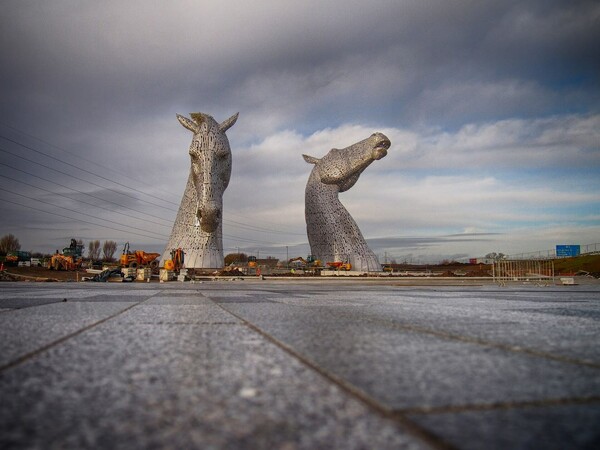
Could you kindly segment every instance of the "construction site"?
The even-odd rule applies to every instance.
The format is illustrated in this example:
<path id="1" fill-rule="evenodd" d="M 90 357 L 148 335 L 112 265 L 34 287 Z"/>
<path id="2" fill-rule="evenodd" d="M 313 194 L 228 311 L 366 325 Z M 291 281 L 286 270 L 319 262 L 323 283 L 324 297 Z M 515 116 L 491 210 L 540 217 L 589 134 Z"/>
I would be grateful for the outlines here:
<path id="1" fill-rule="evenodd" d="M 500 284 L 519 282 L 574 283 L 577 277 L 600 279 L 600 254 L 585 254 L 574 257 L 549 259 L 503 259 L 488 264 L 476 262 L 465 263 L 447 262 L 436 264 L 383 264 L 380 272 L 365 273 L 353 271 L 351 265 L 340 262 L 323 263 L 310 257 L 297 257 L 282 261 L 272 257 L 260 259 L 251 256 L 242 261 L 235 261 L 220 270 L 186 269 L 184 255 L 181 249 L 174 249 L 171 253 L 171 258 L 165 261 L 163 267 L 158 267 L 160 254 L 130 249 L 129 243 L 125 243 L 117 261 L 113 263 L 103 263 L 87 260 L 82 257 L 82 247 L 73 239 L 68 247 L 46 259 L 35 258 L 3 265 L 0 281 L 137 282 L 158 282 L 231 279 L 266 277 L 299 279 L 306 278 L 317 279 L 321 277 L 335 278 L 404 279 L 416 279 L 421 281 L 466 280 Z M 573 280 L 560 280 L 569 278 Z"/>

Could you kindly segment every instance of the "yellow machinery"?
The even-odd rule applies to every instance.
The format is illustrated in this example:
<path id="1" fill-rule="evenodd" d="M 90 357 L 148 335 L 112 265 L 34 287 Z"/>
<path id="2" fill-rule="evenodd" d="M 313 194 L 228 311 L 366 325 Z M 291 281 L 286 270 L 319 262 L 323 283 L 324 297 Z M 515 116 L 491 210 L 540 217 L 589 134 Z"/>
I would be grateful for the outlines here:
<path id="1" fill-rule="evenodd" d="M 54 270 L 63 270 L 70 271 L 75 270 L 81 266 L 82 262 L 81 258 L 75 260 L 73 256 L 67 256 L 57 253 L 52 256 L 49 265 L 49 269 Z"/>
<path id="2" fill-rule="evenodd" d="M 328 262 L 326 263 L 331 269 L 336 270 L 342 270 L 349 271 L 352 269 L 352 265 L 349 263 L 345 263 L 340 261 L 337 261 L 333 262 Z"/>
<path id="3" fill-rule="evenodd" d="M 178 271 L 183 268 L 184 262 L 184 256 L 185 252 L 181 248 L 177 248 L 170 251 L 171 259 L 165 260 L 164 265 L 164 269 L 171 271 Z"/>
<path id="4" fill-rule="evenodd" d="M 293 264 L 295 262 L 300 262 L 302 266 L 302 267 L 306 267 L 308 265 L 308 261 L 301 257 L 295 257 L 297 258 L 293 258 L 288 261 L 288 266 Z"/>
<path id="5" fill-rule="evenodd" d="M 70 271 L 75 270 L 81 266 L 82 262 L 83 245 L 77 243 L 76 239 L 71 239 L 71 243 L 70 246 L 63 249 L 63 253 L 61 255 L 58 251 L 51 257 L 48 268 L 51 270 L 63 270 Z"/>
<path id="6" fill-rule="evenodd" d="M 123 267 L 137 268 L 138 267 L 142 268 L 147 266 L 151 268 L 157 268 L 159 263 L 157 259 L 160 255 L 159 253 L 148 253 L 141 250 L 136 250 L 131 252 L 129 248 L 129 241 L 124 246 L 122 254 L 119 261 L 120 265 Z"/>
<path id="7" fill-rule="evenodd" d="M 321 260 L 315 259 L 313 255 L 308 255 L 307 259 L 300 257 L 293 258 L 288 261 L 288 265 L 290 265 L 295 262 L 297 261 L 301 263 L 302 264 L 302 268 L 317 268 L 321 267 Z"/>

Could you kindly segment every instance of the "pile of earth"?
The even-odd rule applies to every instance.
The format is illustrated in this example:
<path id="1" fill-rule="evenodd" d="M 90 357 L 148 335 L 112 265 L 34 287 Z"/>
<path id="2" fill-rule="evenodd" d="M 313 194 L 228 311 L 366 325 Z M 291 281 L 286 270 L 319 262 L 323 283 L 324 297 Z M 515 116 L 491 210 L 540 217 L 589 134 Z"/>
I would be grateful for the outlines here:
<path id="1" fill-rule="evenodd" d="M 0 273 L 4 274 L 0 277 L 0 281 L 75 281 L 80 280 L 85 276 L 90 276 L 86 272 L 82 270 L 78 272 L 72 271 L 58 271 L 50 270 L 46 268 L 37 266 L 32 266 L 30 267 L 6 267 L 4 271 Z"/>

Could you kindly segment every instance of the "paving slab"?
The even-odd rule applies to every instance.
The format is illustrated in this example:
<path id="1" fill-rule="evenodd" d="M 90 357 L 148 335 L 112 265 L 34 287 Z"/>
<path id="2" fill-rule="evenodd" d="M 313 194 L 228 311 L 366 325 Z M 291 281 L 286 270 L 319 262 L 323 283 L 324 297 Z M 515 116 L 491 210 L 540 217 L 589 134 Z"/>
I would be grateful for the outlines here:
<path id="1" fill-rule="evenodd" d="M 23 309 L 11 310 L 0 313 L 0 367 L 10 364 L 21 357 L 67 337 L 72 334 L 121 312 L 136 304 L 135 302 L 111 302 L 92 304 L 83 302 L 71 301 L 63 302 L 61 301 Z"/>
<path id="2" fill-rule="evenodd" d="M 399 327 L 387 317 L 357 309 L 276 304 L 222 303 L 225 309 L 248 321 L 324 370 L 346 381 L 393 410 L 420 408 L 425 409 L 451 405 L 490 404 L 507 401 L 532 401 L 547 398 L 567 398 L 594 395 L 600 396 L 599 368 L 585 366 L 476 343 L 432 331 Z M 539 382 L 540 377 L 544 377 L 544 383 Z"/>
<path id="3" fill-rule="evenodd" d="M 456 411 L 440 414 L 410 415 L 411 419 L 442 436 L 444 440 L 457 448 L 468 450 L 477 450 L 483 448 L 492 450 L 519 449 L 536 449 L 553 450 L 576 449 L 598 449 L 600 445 L 598 426 L 600 422 L 600 408 L 597 404 L 543 405 L 525 405 L 508 407 L 485 411 Z"/>

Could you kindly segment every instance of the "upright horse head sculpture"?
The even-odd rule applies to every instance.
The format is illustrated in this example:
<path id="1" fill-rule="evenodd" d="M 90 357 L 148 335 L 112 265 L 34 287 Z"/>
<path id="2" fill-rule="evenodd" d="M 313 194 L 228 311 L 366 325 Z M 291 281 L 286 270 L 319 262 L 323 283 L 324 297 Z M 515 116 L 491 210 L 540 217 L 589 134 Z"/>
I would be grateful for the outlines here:
<path id="1" fill-rule="evenodd" d="M 170 238 L 161 260 L 169 259 L 171 250 L 181 247 L 185 254 L 185 268 L 222 268 L 224 263 L 222 239 L 222 226 L 223 194 L 229 183 L 231 172 L 231 150 L 225 132 L 237 121 L 237 113 L 219 124 L 210 115 L 199 113 L 190 113 L 190 119 L 177 114 L 178 121 L 194 134 L 189 149 L 191 167 L 185 191 Z"/>
<path id="2" fill-rule="evenodd" d="M 361 173 L 374 161 L 385 157 L 391 144 L 389 139 L 381 133 L 375 133 L 368 138 L 344 149 L 333 149 L 321 159 L 303 155 L 305 161 L 315 165 L 308 180 L 305 193 L 305 215 L 307 226 L 307 232 L 312 255 L 324 262 L 338 261 L 349 262 L 354 270 L 363 271 L 380 271 L 381 267 L 377 257 L 367 245 L 356 223 L 339 200 L 338 194 L 351 188 L 357 181 Z"/>

